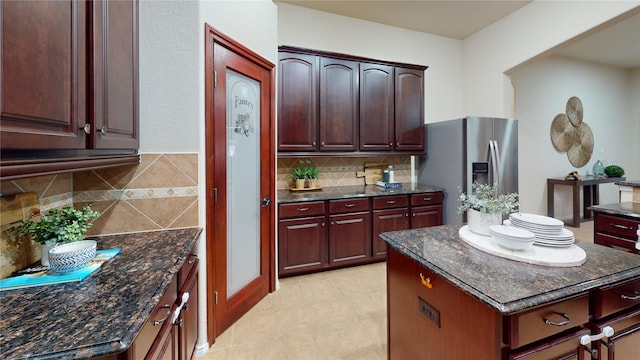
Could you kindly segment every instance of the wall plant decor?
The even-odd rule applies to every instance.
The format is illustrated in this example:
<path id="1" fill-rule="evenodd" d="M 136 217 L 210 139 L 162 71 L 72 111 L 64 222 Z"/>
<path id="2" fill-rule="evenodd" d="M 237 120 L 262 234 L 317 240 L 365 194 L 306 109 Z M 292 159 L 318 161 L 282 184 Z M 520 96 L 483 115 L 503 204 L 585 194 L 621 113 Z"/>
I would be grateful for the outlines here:
<path id="1" fill-rule="evenodd" d="M 555 149 L 562 153 L 566 153 L 571 164 L 575 167 L 579 168 L 585 165 L 590 159 L 593 152 L 594 142 L 592 130 L 583 120 L 583 106 L 580 98 L 573 96 L 567 101 L 565 113 L 557 114 L 552 122 L 550 134 L 552 143 Z"/>

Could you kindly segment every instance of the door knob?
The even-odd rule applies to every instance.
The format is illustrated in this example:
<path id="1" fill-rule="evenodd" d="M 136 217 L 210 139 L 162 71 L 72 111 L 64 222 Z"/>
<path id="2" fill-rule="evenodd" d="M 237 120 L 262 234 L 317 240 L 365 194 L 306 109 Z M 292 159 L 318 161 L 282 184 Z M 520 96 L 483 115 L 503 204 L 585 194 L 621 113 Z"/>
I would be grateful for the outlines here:
<path id="1" fill-rule="evenodd" d="M 262 201 L 262 207 L 266 207 L 270 205 L 272 201 L 271 199 L 267 198 L 263 198 Z"/>

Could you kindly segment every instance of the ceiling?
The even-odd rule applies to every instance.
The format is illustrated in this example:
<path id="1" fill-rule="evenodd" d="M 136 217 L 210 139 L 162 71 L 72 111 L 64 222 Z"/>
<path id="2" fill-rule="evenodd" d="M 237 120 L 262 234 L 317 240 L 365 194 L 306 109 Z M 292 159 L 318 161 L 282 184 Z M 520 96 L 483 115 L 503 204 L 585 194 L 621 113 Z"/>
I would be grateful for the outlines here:
<path id="1" fill-rule="evenodd" d="M 437 1 L 432 0 L 394 1 L 343 0 L 339 1 L 287 0 L 282 1 L 276 0 L 275 3 L 284 3 L 407 29 L 458 39 L 463 39 L 530 3 L 531 1 L 510 0 L 506 1 L 486 1 L 482 0 L 468 1 L 451 0 Z M 640 6 L 633 16 L 628 16 L 620 21 L 614 21 L 589 34 L 561 45 L 552 53 L 587 61 L 605 64 L 628 69 L 640 68 Z"/>

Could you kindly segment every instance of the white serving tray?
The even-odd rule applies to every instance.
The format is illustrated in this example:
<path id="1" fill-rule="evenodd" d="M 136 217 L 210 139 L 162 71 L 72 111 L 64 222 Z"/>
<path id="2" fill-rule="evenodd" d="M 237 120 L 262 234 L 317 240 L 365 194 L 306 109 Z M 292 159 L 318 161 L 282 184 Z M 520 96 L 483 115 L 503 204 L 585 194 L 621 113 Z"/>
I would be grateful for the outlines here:
<path id="1" fill-rule="evenodd" d="M 460 239 L 477 249 L 483 251 L 492 255 L 526 263 L 554 267 L 572 267 L 582 265 L 586 260 L 586 254 L 584 250 L 573 244 L 569 247 L 560 248 L 548 247 L 534 245 L 530 248 L 525 250 L 509 250 L 498 245 L 494 239 L 490 236 L 484 236 L 473 233 L 469 230 L 467 224 L 459 230 Z"/>

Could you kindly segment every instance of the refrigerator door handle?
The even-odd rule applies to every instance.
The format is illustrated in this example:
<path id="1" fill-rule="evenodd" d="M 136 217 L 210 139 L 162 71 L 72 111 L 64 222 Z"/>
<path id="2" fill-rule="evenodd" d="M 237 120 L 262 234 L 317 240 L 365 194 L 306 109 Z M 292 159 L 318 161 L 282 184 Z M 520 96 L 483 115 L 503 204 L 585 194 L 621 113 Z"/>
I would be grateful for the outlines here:
<path id="1" fill-rule="evenodd" d="M 498 194 L 501 194 L 502 192 L 500 181 L 501 177 L 500 170 L 500 160 L 501 162 L 500 155 L 499 146 L 496 140 L 492 140 L 493 144 L 494 156 L 493 163 L 493 170 L 494 182 L 497 186 L 496 187 Z"/>

